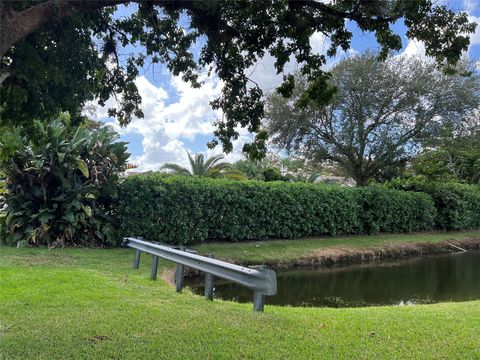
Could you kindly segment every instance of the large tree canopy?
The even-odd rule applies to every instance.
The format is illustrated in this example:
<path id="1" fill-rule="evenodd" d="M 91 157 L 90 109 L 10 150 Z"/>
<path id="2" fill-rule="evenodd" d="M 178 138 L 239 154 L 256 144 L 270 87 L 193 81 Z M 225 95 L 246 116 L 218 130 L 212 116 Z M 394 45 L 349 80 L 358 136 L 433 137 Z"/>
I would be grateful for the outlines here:
<path id="1" fill-rule="evenodd" d="M 321 69 L 327 57 L 311 52 L 310 37 L 317 32 L 328 36 L 332 42 L 326 56 L 333 56 L 339 48 L 348 50 L 352 36 L 347 26 L 348 21 L 355 22 L 360 30 L 374 33 L 382 49 L 381 55 L 385 57 L 389 50 L 399 50 L 402 46 L 401 39 L 390 27 L 401 18 L 408 28 L 407 37 L 424 42 L 427 54 L 443 65 L 454 64 L 469 45 L 469 36 L 475 29 L 475 23 L 469 23 L 466 13 L 454 13 L 444 6 L 435 6 L 431 0 L 338 0 L 328 3 L 312 0 L 190 1 L 168 0 L 137 1 L 131 0 L 75 1 L 71 0 L 0 1 L 1 67 L 1 122 L 6 123 L 30 123 L 32 118 L 49 118 L 61 110 L 77 115 L 88 100 L 98 99 L 102 105 L 113 95 L 119 104 L 109 112 L 124 126 L 134 116 L 142 117 L 140 98 L 134 80 L 145 61 L 164 63 L 173 74 L 180 75 L 194 86 L 199 86 L 199 72 L 206 68 L 215 73 L 225 84 L 221 95 L 211 103 L 212 107 L 223 111 L 223 117 L 217 121 L 216 138 L 210 145 L 222 142 L 225 151 L 232 151 L 231 140 L 238 138 L 237 125 L 242 126 L 253 132 L 257 131 L 264 113 L 261 88 L 249 80 L 246 70 L 267 53 L 276 58 L 275 67 L 280 73 L 291 57 L 300 64 L 302 74 L 310 80 L 305 97 L 324 104 L 331 99 L 334 91 L 328 87 L 328 74 Z M 130 3 L 137 5 L 131 15 L 119 17 L 114 15 L 117 6 Z M 287 75 L 278 90 L 284 95 L 290 95 L 294 85 L 294 76 Z M 143 49 L 140 53 L 120 54 L 130 45 Z M 191 52 L 193 44 L 202 44 L 198 55 Z M 258 147 L 248 146 L 244 149 L 256 153 Z M 259 137 L 259 145 L 265 138 Z"/>
<path id="2" fill-rule="evenodd" d="M 417 146 L 424 137 L 434 136 L 444 125 L 457 123 L 476 108 L 480 102 L 480 80 L 478 76 L 446 75 L 437 69 L 433 63 L 417 58 L 403 57 L 393 57 L 384 62 L 379 61 L 375 53 L 369 52 L 343 60 L 333 68 L 331 81 L 338 90 L 330 104 L 326 106 L 319 106 L 312 102 L 304 107 L 299 107 L 298 103 L 308 85 L 304 77 L 299 76 L 294 96 L 288 101 L 274 93 L 268 100 L 267 127 L 275 143 L 289 150 L 319 161 L 331 161 L 341 166 L 361 186 L 374 176 L 383 177 L 392 169 L 400 167 L 418 150 Z M 469 69 L 469 64 L 461 64 L 457 67 L 464 73 Z"/>

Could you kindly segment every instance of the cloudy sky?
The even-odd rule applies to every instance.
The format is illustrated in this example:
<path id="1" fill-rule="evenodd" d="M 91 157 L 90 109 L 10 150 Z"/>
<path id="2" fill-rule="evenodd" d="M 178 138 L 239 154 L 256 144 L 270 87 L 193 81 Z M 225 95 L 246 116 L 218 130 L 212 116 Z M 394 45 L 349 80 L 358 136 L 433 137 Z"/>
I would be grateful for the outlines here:
<path id="1" fill-rule="evenodd" d="M 166 68 L 158 64 L 145 66 L 136 82 L 142 98 L 143 119 L 134 119 L 126 128 L 120 128 L 113 119 L 108 118 L 106 111 L 111 102 L 104 108 L 97 108 L 96 115 L 97 119 L 113 125 L 121 135 L 122 140 L 129 142 L 128 148 L 132 155 L 130 163 L 138 164 L 141 170 L 158 170 L 164 162 L 173 162 L 186 165 L 187 159 L 185 150 L 195 153 L 202 152 L 208 155 L 221 152 L 220 146 L 213 150 L 208 150 L 206 145 L 212 138 L 214 128 L 212 124 L 221 114 L 210 109 L 209 102 L 220 94 L 222 83 L 215 77 L 203 76 L 204 86 L 199 89 L 193 89 L 179 78 L 171 76 Z M 265 92 L 271 91 L 280 83 L 282 76 L 276 74 L 271 56 L 266 55 L 251 71 L 251 78 L 259 84 Z M 351 27 L 354 35 L 350 51 L 328 61 L 328 67 L 343 57 L 377 47 L 374 37 L 370 34 L 365 34 Z M 443 2 L 456 11 L 466 11 L 474 22 L 480 23 L 480 0 L 452 0 Z M 404 46 L 403 53 L 412 55 L 423 54 L 423 44 L 407 40 L 405 34 L 405 26 L 400 22 L 394 25 L 394 30 L 402 36 Z M 226 156 L 230 162 L 242 158 L 241 149 L 244 143 L 249 141 L 250 135 L 245 131 L 240 131 L 241 136 L 234 144 L 234 152 Z M 467 56 L 480 62 L 480 25 L 471 40 L 471 44 Z M 323 52 L 328 46 L 328 40 L 319 34 L 311 37 L 312 48 L 318 52 Z M 133 8 L 121 8 L 118 16 L 131 12 Z M 296 68 L 296 63 L 289 63 L 285 72 L 290 72 Z"/>

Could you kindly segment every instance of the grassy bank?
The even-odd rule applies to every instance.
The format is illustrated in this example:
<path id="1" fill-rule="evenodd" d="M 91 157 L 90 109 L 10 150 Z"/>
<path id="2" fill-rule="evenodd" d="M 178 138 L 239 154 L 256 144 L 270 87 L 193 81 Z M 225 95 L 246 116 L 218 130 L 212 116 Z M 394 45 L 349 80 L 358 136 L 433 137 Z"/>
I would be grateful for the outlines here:
<path id="1" fill-rule="evenodd" d="M 96 250 L 82 249 L 19 249 L 0 247 L 0 359 L 74 359 L 97 358 L 132 359 L 151 358 L 174 359 L 238 359 L 387 358 L 432 358 L 471 359 L 480 357 L 480 301 L 399 307 L 377 307 L 348 309 L 267 307 L 264 314 L 252 313 L 251 305 L 219 301 L 209 302 L 188 292 L 176 294 L 171 286 L 162 280 L 148 281 L 149 257 L 143 255 L 140 270 L 132 270 L 133 251 L 125 249 Z M 167 263 L 160 262 L 161 269 L 166 269 Z"/>
<path id="2" fill-rule="evenodd" d="M 480 248 L 480 229 L 468 231 L 454 232 L 431 232 L 407 234 L 388 234 L 368 236 L 329 237 L 321 238 L 312 238 L 288 240 L 277 240 L 241 243 L 213 243 L 203 244 L 196 247 L 200 254 L 213 253 L 217 258 L 243 264 L 267 264 L 273 267 L 287 267 L 291 265 L 332 265 L 336 262 L 341 263 L 350 263 L 388 258 L 400 258 L 432 253 L 456 250 L 447 243 L 462 245 L 472 248 Z"/>

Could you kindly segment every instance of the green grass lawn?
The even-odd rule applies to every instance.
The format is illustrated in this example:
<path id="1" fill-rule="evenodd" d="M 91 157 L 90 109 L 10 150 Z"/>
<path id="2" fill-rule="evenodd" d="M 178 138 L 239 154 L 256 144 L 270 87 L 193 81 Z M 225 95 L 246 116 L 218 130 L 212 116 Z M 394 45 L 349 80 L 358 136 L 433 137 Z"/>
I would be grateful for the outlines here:
<path id="1" fill-rule="evenodd" d="M 437 232 L 406 234 L 386 234 L 370 236 L 356 236 L 315 238 L 284 240 L 274 240 L 253 242 L 233 243 L 209 243 L 196 246 L 197 251 L 201 254 L 213 253 L 218 258 L 233 261 L 240 263 L 257 264 L 265 263 L 286 262 L 294 260 L 307 255 L 317 250 L 321 250 L 334 247 L 339 248 L 358 248 L 379 247 L 392 245 L 400 243 L 435 243 L 450 240 L 462 240 L 474 238 L 480 239 L 480 229 L 475 230 L 458 232 Z"/>
<path id="2" fill-rule="evenodd" d="M 265 313 L 253 313 L 251 305 L 216 300 L 211 303 L 186 291 L 177 295 L 171 285 L 160 279 L 154 282 L 149 280 L 149 256 L 142 255 L 140 270 L 132 270 L 133 250 L 127 249 L 96 250 L 92 249 L 58 249 L 54 250 L 25 248 L 20 249 L 0 247 L 0 359 L 154 359 L 345 359 L 406 359 L 427 358 L 480 359 L 480 301 L 397 307 L 377 307 L 344 309 L 275 307 L 267 305 Z M 257 249 L 254 244 L 247 244 L 246 249 Z M 227 253 L 225 246 L 219 244 L 218 248 Z M 170 265 L 160 262 L 161 270 Z M 300 242 L 303 249 L 309 242 Z"/>

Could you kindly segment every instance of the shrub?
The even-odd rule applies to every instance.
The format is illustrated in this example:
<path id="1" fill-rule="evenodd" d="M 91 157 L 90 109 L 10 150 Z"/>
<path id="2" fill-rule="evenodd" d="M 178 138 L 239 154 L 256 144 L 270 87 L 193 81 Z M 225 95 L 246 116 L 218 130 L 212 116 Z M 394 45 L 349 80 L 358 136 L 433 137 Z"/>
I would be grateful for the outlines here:
<path id="1" fill-rule="evenodd" d="M 409 232 L 421 230 L 427 230 L 432 228 L 435 212 L 431 198 L 427 194 L 417 193 L 400 192 L 395 190 L 385 189 L 374 186 L 354 189 L 357 195 L 357 201 L 360 210 L 359 217 L 361 220 L 363 232 L 368 233 L 391 232 L 391 233 L 402 232 Z"/>
<path id="2" fill-rule="evenodd" d="M 368 188 L 362 189 L 299 183 L 215 180 L 209 179 L 173 177 L 167 178 L 154 174 L 128 177 L 122 184 L 119 194 L 118 213 L 122 236 L 142 236 L 147 239 L 171 243 L 193 244 L 209 240 L 237 241 L 308 236 L 372 233 L 383 231 L 415 231 L 432 229 L 435 212 L 432 200 L 426 195 L 379 188 Z"/>
<path id="3" fill-rule="evenodd" d="M 289 179 L 282 175 L 279 168 L 270 166 L 272 167 L 268 167 L 262 172 L 264 181 L 266 182 L 281 181 L 289 181 Z"/>
<path id="4" fill-rule="evenodd" d="M 107 127 L 94 130 L 83 128 L 71 128 L 60 121 L 53 121 L 47 125 L 36 121 L 34 133 L 27 137 L 18 129 L 3 134 L 0 143 L 0 160 L 7 177 L 7 214 L 4 224 L 7 241 L 12 244 L 20 242 L 52 246 L 75 245 L 95 245 L 114 244 L 119 237 L 115 236 L 112 214 L 119 172 L 124 170 L 128 156 L 125 143 L 116 142 L 117 134 Z"/>
<path id="5" fill-rule="evenodd" d="M 422 177 L 413 177 L 402 179 L 394 179 L 384 185 L 389 188 L 417 192 L 423 192 L 429 194 L 434 201 L 437 212 L 435 219 L 435 227 L 439 229 L 452 230 L 475 228 L 480 226 L 480 186 L 453 182 L 431 182 Z"/>

